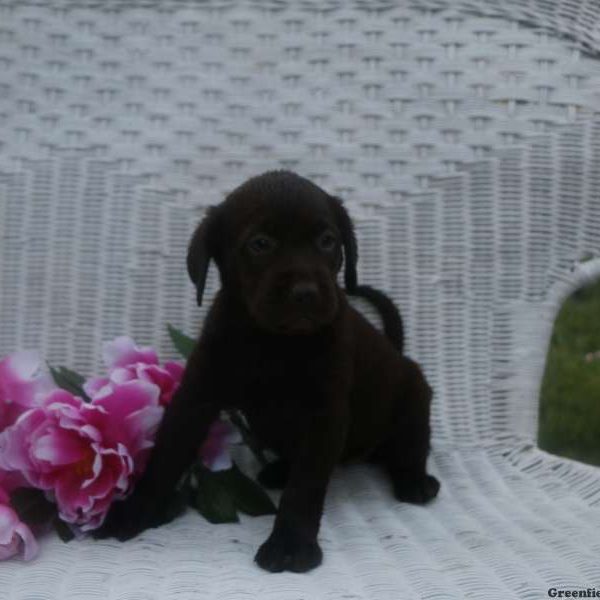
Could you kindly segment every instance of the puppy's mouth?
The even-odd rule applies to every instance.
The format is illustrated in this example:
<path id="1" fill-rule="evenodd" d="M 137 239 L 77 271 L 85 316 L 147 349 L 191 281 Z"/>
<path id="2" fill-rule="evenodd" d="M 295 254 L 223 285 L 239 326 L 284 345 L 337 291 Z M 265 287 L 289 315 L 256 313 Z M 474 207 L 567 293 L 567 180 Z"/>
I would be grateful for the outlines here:
<path id="1" fill-rule="evenodd" d="M 317 320 L 307 315 L 303 315 L 291 320 L 289 320 L 283 323 L 279 327 L 284 334 L 307 334 L 312 332 L 319 328 L 320 324 Z"/>
<path id="2" fill-rule="evenodd" d="M 276 335 L 309 335 L 317 332 L 330 324 L 334 319 L 338 311 L 339 301 L 334 288 L 330 290 L 323 285 L 323 290 L 306 300 L 290 297 L 290 294 L 269 288 L 264 292 L 260 289 L 248 299 L 248 310 L 255 323 L 259 328 Z"/>
<path id="3" fill-rule="evenodd" d="M 293 336 L 296 335 L 309 335 L 315 333 L 328 324 L 330 320 L 323 315 L 306 313 L 301 314 L 285 315 L 280 315 L 279 318 L 263 319 L 260 322 L 263 329 L 277 335 Z"/>

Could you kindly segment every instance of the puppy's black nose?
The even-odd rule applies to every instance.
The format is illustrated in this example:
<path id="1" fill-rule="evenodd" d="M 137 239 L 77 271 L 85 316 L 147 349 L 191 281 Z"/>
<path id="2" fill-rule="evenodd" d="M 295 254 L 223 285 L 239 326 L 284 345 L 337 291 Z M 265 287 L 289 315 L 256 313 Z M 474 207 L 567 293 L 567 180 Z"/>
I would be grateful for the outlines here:
<path id="1" fill-rule="evenodd" d="M 318 299 L 319 291 L 316 283 L 308 281 L 302 281 L 294 284 L 291 289 L 291 297 L 297 304 L 304 305 L 310 305 L 315 303 Z"/>

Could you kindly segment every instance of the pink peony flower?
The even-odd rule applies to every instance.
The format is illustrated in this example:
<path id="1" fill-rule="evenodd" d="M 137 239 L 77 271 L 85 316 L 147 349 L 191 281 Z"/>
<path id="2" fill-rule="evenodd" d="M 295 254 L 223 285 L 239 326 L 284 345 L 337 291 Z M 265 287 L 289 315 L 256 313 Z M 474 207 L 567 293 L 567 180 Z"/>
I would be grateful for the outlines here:
<path id="1" fill-rule="evenodd" d="M 21 554 L 26 561 L 32 560 L 38 554 L 38 545 L 31 531 L 28 526 L 21 522 L 17 514 L 9 505 L 9 497 L 5 490 L 0 487 L 0 560 L 4 560 Z"/>
<path id="2" fill-rule="evenodd" d="M 0 361 L 0 432 L 14 423 L 20 414 L 37 405 L 45 394 L 55 387 L 49 375 L 41 370 L 42 363 L 38 353 L 33 351 L 20 351 L 8 356 Z"/>
<path id="3" fill-rule="evenodd" d="M 221 420 L 217 420 L 212 424 L 207 437 L 200 449 L 200 456 L 205 466 L 212 471 L 217 471 L 226 470 L 232 467 L 232 462 L 230 454 L 230 445 L 242 442 L 240 432 L 229 421 Z"/>
<path id="4" fill-rule="evenodd" d="M 159 387 L 146 381 L 132 380 L 114 387 L 104 386 L 89 404 L 63 390 L 55 390 L 44 398 L 40 406 L 23 413 L 16 423 L 0 434 L 0 469 L 20 472 L 31 486 L 48 491 L 56 499 L 61 519 L 80 527 L 82 531 L 94 529 L 101 524 L 113 499 L 124 496 L 130 489 L 136 475 L 142 472 L 157 428 L 164 410 L 159 403 Z"/>
<path id="5" fill-rule="evenodd" d="M 40 403 L 43 396 L 55 387 L 50 376 L 42 370 L 42 362 L 38 353 L 33 351 L 20 351 L 8 356 L 0 361 L 0 433 L 14 423 L 21 414 Z M 22 475 L 16 472 L 7 473 L 0 469 L 0 486 L 7 492 L 26 484 Z"/>
<path id="6" fill-rule="evenodd" d="M 21 473 L 16 471 L 5 471 L 0 468 L 0 489 L 4 489 L 4 491 L 10 494 L 15 489 L 22 487 L 29 487 L 29 483 Z"/>
<path id="7" fill-rule="evenodd" d="M 85 392 L 92 398 L 114 389 L 121 384 L 136 380 L 147 381 L 156 384 L 160 390 L 160 403 L 163 407 L 168 404 L 181 381 L 184 369 L 184 365 L 180 362 L 170 361 L 161 366 L 155 351 L 149 347 L 137 347 L 131 338 L 123 336 L 104 344 L 103 358 L 109 370 L 108 377 L 91 378 L 84 385 Z"/>

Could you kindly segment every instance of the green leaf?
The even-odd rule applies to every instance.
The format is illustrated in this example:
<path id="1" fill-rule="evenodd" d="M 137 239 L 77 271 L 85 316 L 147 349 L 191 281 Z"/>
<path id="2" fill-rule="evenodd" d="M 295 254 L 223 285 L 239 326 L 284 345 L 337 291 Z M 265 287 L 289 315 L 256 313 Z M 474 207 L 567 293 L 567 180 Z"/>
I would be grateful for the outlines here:
<path id="1" fill-rule="evenodd" d="M 53 525 L 56 532 L 60 538 L 63 542 L 67 543 L 74 539 L 75 535 L 69 526 L 57 516 L 53 521 Z"/>
<path id="2" fill-rule="evenodd" d="M 192 498 L 192 504 L 196 510 L 210 522 L 215 524 L 237 522 L 239 521 L 235 504 L 234 499 L 231 493 L 218 476 L 218 473 L 213 473 L 207 469 L 200 467 L 194 471 L 198 481 L 198 488 L 194 492 Z"/>
<path id="3" fill-rule="evenodd" d="M 55 505 L 46 498 L 42 490 L 31 488 L 19 488 L 12 491 L 10 495 L 10 503 L 22 521 L 31 527 L 41 526 L 49 522 L 56 514 L 57 510 Z"/>
<path id="4" fill-rule="evenodd" d="M 71 393 L 84 399 L 85 401 L 90 402 L 91 400 L 84 390 L 83 385 L 85 378 L 81 375 L 65 367 L 54 368 L 48 363 L 49 371 L 57 386 Z"/>
<path id="5" fill-rule="evenodd" d="M 167 326 L 170 337 L 176 349 L 184 358 L 189 359 L 195 345 L 194 339 L 186 335 L 182 332 L 174 327 L 170 323 Z"/>
<path id="6" fill-rule="evenodd" d="M 240 471 L 235 463 L 232 468 L 228 470 L 216 473 L 220 478 L 223 485 L 227 487 L 234 499 L 236 507 L 241 511 L 251 516 L 260 516 L 264 515 L 275 514 L 277 509 L 271 499 L 265 491 L 260 485 Z"/>

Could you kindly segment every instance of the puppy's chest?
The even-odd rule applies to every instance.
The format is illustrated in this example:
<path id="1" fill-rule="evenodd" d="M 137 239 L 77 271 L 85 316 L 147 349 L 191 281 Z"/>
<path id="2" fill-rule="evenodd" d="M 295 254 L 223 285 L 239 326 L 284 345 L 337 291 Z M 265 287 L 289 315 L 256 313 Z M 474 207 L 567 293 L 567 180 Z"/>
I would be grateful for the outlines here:
<path id="1" fill-rule="evenodd" d="M 270 352 L 256 352 L 248 361 L 240 373 L 240 378 L 243 382 L 242 407 L 254 409 L 262 413 L 294 413 L 298 410 L 302 410 L 318 401 L 327 380 L 331 367 L 328 361 L 318 356 Z"/>
<path id="2" fill-rule="evenodd" d="M 272 379 L 268 381 L 262 380 L 255 380 L 246 387 L 241 408 L 247 418 L 253 432 L 264 445 L 276 451 L 282 456 L 288 456 L 303 436 L 303 425 L 317 400 L 310 387 L 302 384 L 295 385 L 285 380 Z"/>
<path id="3" fill-rule="evenodd" d="M 292 452 L 298 442 L 305 434 L 304 430 L 307 416 L 327 402 L 327 391 L 333 368 L 331 352 L 310 351 L 306 349 L 299 350 L 286 348 L 255 348 L 253 352 L 247 353 L 238 371 L 238 375 L 241 389 L 239 406 L 249 420 L 252 430 L 263 443 L 284 456 Z"/>

